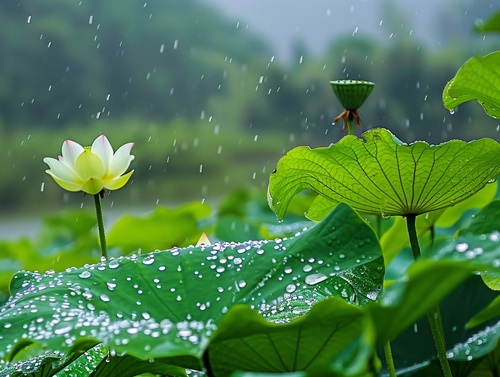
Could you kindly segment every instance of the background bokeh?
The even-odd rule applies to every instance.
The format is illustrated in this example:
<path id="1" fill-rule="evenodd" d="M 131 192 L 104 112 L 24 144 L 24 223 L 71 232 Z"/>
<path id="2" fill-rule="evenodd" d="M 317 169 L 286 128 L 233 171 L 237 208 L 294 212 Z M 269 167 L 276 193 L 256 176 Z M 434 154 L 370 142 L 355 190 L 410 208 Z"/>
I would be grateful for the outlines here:
<path id="1" fill-rule="evenodd" d="M 499 140 L 498 121 L 488 118 L 478 104 L 465 104 L 452 115 L 442 106 L 441 94 L 445 84 L 472 54 L 488 54 L 500 45 L 500 38 L 473 34 L 475 19 L 488 17 L 498 6 L 491 1 L 423 1 L 416 7 L 407 1 L 370 2 L 361 0 L 308 2 L 298 1 L 153 0 L 149 1 L 87 0 L 1 1 L 0 6 L 0 156 L 0 238 L 34 233 L 40 217 L 66 209 L 92 208 L 93 201 L 79 193 L 65 193 L 44 172 L 43 157 L 59 155 L 63 140 L 70 139 L 89 145 L 101 132 L 106 134 L 115 148 L 126 142 L 134 141 L 133 179 L 126 187 L 107 196 L 104 205 L 109 220 L 124 212 L 146 213 L 160 204 L 174 206 L 187 201 L 215 202 L 235 188 L 261 189 L 264 196 L 268 177 L 280 156 L 295 145 L 325 146 L 343 137 L 339 125 L 332 126 L 332 119 L 342 111 L 329 88 L 328 80 L 348 78 L 375 81 L 376 88 L 361 110 L 364 129 L 384 126 L 408 142 L 419 138 L 435 144 L 453 138 L 471 139 L 488 136 Z"/>

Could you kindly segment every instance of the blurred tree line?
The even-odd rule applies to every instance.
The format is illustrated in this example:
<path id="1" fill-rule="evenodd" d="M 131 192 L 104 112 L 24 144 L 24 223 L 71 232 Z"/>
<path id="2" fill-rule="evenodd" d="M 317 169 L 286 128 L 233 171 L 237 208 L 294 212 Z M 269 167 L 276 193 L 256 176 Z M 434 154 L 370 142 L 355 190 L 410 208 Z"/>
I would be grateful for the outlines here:
<path id="1" fill-rule="evenodd" d="M 348 78 L 374 81 L 376 85 L 374 92 L 361 110 L 364 128 L 387 127 L 405 141 L 422 139 L 435 143 L 452 138 L 471 139 L 486 136 L 497 137 L 496 122 L 488 118 L 477 104 L 466 104 L 453 116 L 442 107 L 441 94 L 446 83 L 474 51 L 473 42 L 464 43 L 454 40 L 439 50 L 429 48 L 402 31 L 384 44 L 367 36 L 345 36 L 334 41 L 323 56 L 307 55 L 307 46 L 297 46 L 296 55 L 291 63 L 277 61 L 264 41 L 248 32 L 243 25 L 226 19 L 206 4 L 196 0 L 155 0 L 144 2 L 132 0 L 18 0 L 0 2 L 0 48 L 0 141 L 6 162 L 0 172 L 0 206 L 16 208 L 20 182 L 29 181 L 37 186 L 44 180 L 41 158 L 58 153 L 63 138 L 91 133 L 87 142 L 92 141 L 98 132 L 114 133 L 116 147 L 120 142 L 137 141 L 135 167 L 154 198 L 165 185 L 153 174 L 185 174 L 202 171 L 220 182 L 227 181 L 227 169 L 244 169 L 245 160 L 257 161 L 247 167 L 245 182 L 257 181 L 263 187 L 278 157 L 295 144 L 325 145 L 341 137 L 340 126 L 332 126 L 332 119 L 342 111 L 331 92 L 328 80 Z M 171 157 L 184 153 L 179 163 L 187 168 L 172 168 Z M 258 139 L 258 133 L 273 134 L 264 142 Z M 18 146 L 30 144 L 30 154 Z M 177 143 L 178 134 L 184 135 L 184 142 Z M 202 145 L 205 153 L 193 152 Z M 54 130 L 62 137 L 54 140 Z M 227 136 L 221 136 L 220 129 L 226 130 Z M 225 154 L 218 158 L 223 145 Z"/>

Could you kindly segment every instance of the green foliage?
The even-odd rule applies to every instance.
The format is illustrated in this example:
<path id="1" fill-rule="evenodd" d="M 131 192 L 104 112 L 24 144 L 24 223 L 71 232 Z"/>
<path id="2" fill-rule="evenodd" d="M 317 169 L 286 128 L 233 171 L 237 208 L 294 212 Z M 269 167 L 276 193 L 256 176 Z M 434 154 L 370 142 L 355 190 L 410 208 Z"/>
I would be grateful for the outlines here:
<path id="1" fill-rule="evenodd" d="M 289 239 L 243 243 L 220 243 L 210 247 L 175 249 L 113 259 L 108 262 L 60 273 L 37 274 L 21 273 L 12 282 L 13 299 L 0 311 L 3 346 L 21 339 L 8 355 L 19 364 L 6 364 L 5 371 L 56 365 L 69 373 L 84 365 L 99 375 L 131 375 L 148 372 L 182 376 L 183 368 L 209 367 L 218 376 L 228 375 L 237 370 L 269 372 L 300 370 L 302 356 L 309 360 L 308 376 L 375 376 L 378 368 L 375 355 L 376 347 L 389 339 L 396 339 L 431 307 L 438 303 L 476 271 L 487 273 L 496 270 L 500 252 L 491 219 L 497 219 L 495 201 L 479 213 L 454 242 L 438 243 L 432 253 L 411 267 L 396 281 L 389 284 L 373 303 L 381 287 L 383 266 L 378 243 L 369 227 L 348 207 L 340 205 L 330 216 L 308 231 Z M 493 349 L 498 336 L 496 326 L 488 329 L 482 327 L 457 339 L 450 349 L 458 366 L 468 361 L 459 361 L 465 351 L 475 365 Z M 256 203 L 229 200 L 242 197 L 240 192 L 222 204 L 221 215 L 255 213 Z M 260 363 L 241 347 L 245 344 L 267 359 L 274 354 L 264 348 L 275 346 L 281 362 Z M 305 346 L 327 335 L 326 328 L 335 331 L 329 341 L 319 346 Z M 9 326 L 16 319 L 35 324 L 27 332 L 20 326 Z M 242 306 L 225 312 L 237 302 L 249 303 L 262 314 Z M 348 321 L 351 325 L 335 325 L 337 316 Z M 97 341 L 110 347 L 91 351 Z M 426 354 L 415 360 L 416 365 L 432 355 Z M 56 355 L 43 351 L 51 348 L 63 352 Z M 456 300 L 459 308 L 465 297 L 462 293 Z M 368 306 L 364 309 L 344 301 Z M 334 294 L 339 298 L 320 301 Z M 486 318 L 493 318 L 499 314 L 493 311 Z M 203 205 L 192 205 L 203 213 Z M 322 301 L 310 310 L 311 303 Z M 290 346 L 297 343 L 302 351 Z M 95 360 L 95 364 L 89 363 L 81 360 Z"/>
<path id="2" fill-rule="evenodd" d="M 224 316 L 212 338 L 205 359 L 211 372 L 218 376 L 230 376 L 233 371 L 240 370 L 277 373 L 281 372 L 322 370 L 325 375 L 333 375 L 333 370 L 326 372 L 335 359 L 334 366 L 343 366 L 336 371 L 346 376 L 354 376 L 363 371 L 372 369 L 371 363 L 374 357 L 374 331 L 366 312 L 359 308 L 348 304 L 340 298 L 330 298 L 322 301 L 313 306 L 307 316 L 301 317 L 286 324 L 274 324 L 267 321 L 255 311 L 245 306 L 235 306 Z M 360 356 L 352 359 L 352 352 L 345 352 L 351 347 L 356 348 L 355 353 Z"/>
<path id="3" fill-rule="evenodd" d="M 362 306 L 374 299 L 382 286 L 383 264 L 379 247 L 372 230 L 348 206 L 339 206 L 331 215 L 311 229 L 298 236 L 282 240 L 240 243 L 222 243 L 207 247 L 177 249 L 119 258 L 78 269 L 72 268 L 62 273 L 37 274 L 22 272 L 15 275 L 11 284 L 12 297 L 0 311 L 0 325 L 4 330 L 0 336 L 2 357 L 6 356 L 5 350 L 11 348 L 17 350 L 9 358 L 19 357 L 27 340 L 31 340 L 31 346 L 60 350 L 64 354 L 78 354 L 87 350 L 82 342 L 91 347 L 97 342 L 102 342 L 113 351 L 103 364 L 123 354 L 145 360 L 196 369 L 201 369 L 201 356 L 216 325 L 228 308 L 235 303 L 249 303 L 281 321 L 287 321 L 307 312 L 312 303 L 332 295 Z M 35 326 L 13 326 L 19 317 Z"/>
<path id="4" fill-rule="evenodd" d="M 468 143 L 455 140 L 434 147 L 421 141 L 406 145 L 385 129 L 367 131 L 364 141 L 351 135 L 327 148 L 297 148 L 281 159 L 269 185 L 269 202 L 280 218 L 290 206 L 295 219 L 275 226 L 262 200 L 247 190 L 228 194 L 213 217 L 205 204 L 192 203 L 172 210 L 160 207 L 146 217 L 123 216 L 111 228 L 108 238 L 116 256 L 132 251 L 136 253 L 77 267 L 67 267 L 92 257 L 97 246 L 92 215 L 71 213 L 47 218 L 37 243 L 25 239 L 1 245 L 7 257 L 0 261 L 0 277 L 4 284 L 11 271 L 27 267 L 46 273 L 19 271 L 10 282 L 11 297 L 0 307 L 0 376 L 135 376 L 143 373 L 174 376 L 262 377 L 278 374 L 288 376 L 374 377 L 384 373 L 378 358 L 379 348 L 392 340 L 397 375 L 440 376 L 444 370 L 437 362 L 429 331 L 422 319 L 424 314 L 436 321 L 431 335 L 443 334 L 447 342 L 439 356 L 441 365 L 449 359 L 454 377 L 495 376 L 499 374 L 500 307 L 497 293 L 500 286 L 500 201 L 492 199 L 498 186 L 491 184 L 500 172 L 498 143 L 488 138 Z M 494 80 L 484 68 L 492 55 L 467 63 L 445 89 L 444 101 L 478 99 L 489 113 L 496 115 L 496 90 L 482 90 Z M 193 85 L 200 97 L 192 96 L 190 104 L 194 110 L 217 80 L 219 53 L 204 47 L 225 41 L 202 35 L 192 51 L 196 59 L 186 60 L 171 50 L 167 57 L 187 66 L 174 79 L 186 80 L 191 72 L 208 74 Z M 404 262 L 406 248 L 400 219 L 382 224 L 379 216 L 369 217 L 371 227 L 353 209 L 371 214 L 407 216 L 409 233 L 418 214 L 416 232 L 425 247 L 421 257 L 413 237 L 411 244 L 416 261 Z M 36 31 L 49 30 L 49 35 L 71 35 L 71 19 L 59 24 L 51 20 L 52 13 L 33 25 Z M 254 70 L 241 82 L 232 77 L 228 93 L 240 92 L 239 101 L 260 102 L 258 90 L 243 92 L 240 87 L 253 82 Z M 283 71 L 278 66 L 259 79 L 269 96 Z M 196 33 L 155 1 L 149 7 L 189 33 Z M 129 10 L 124 7 L 102 26 L 120 30 Z M 242 105 L 237 111 L 239 121 L 258 121 L 267 112 L 245 114 Z M 150 85 L 161 92 L 170 77 L 160 69 L 147 73 L 164 77 Z M 215 240 L 213 245 L 191 246 L 204 230 Z M 297 216 L 310 206 L 309 216 L 322 220 L 307 230 L 301 229 L 312 224 Z M 2 5 L 8 16 L 23 14 L 28 7 Z M 269 112 L 284 99 L 295 99 L 287 93 L 270 97 Z M 124 32 L 133 43 L 142 43 L 141 34 L 133 27 Z M 196 12 L 195 2 L 173 2 L 187 13 Z M 419 58 L 399 47 L 392 56 L 412 60 Z M 108 15 L 110 6 L 89 2 L 79 9 L 95 6 Z M 320 194 L 311 202 L 312 195 L 294 196 L 305 187 Z M 120 104 L 132 100 L 141 113 L 141 102 L 134 92 Z M 131 58 L 154 64 L 155 53 Z M 388 85 L 400 85 L 404 78 L 394 74 Z M 227 98 L 212 102 L 225 111 Z M 68 4 L 58 11 L 73 13 L 75 5 Z M 111 32 L 101 43 L 116 44 Z M 212 26 L 211 19 L 200 22 L 207 31 Z M 144 151 L 147 158 L 166 151 Z M 116 74 L 129 70 L 116 63 Z M 139 83 L 140 91 L 148 91 L 150 84 Z M 151 24 L 160 29 L 164 21 L 152 20 Z M 54 50 L 64 46 L 54 37 Z M 191 60 L 200 62 L 203 67 L 199 72 Z M 481 208 L 470 220 L 470 209 Z M 223 75 L 236 73 L 232 66 Z"/>
<path id="5" fill-rule="evenodd" d="M 498 185 L 496 182 L 488 185 L 471 197 L 451 207 L 426 214 L 425 216 L 419 216 L 416 220 L 417 234 L 422 243 L 431 238 L 431 232 L 435 231 L 435 227 L 449 228 L 458 222 L 463 216 L 465 212 L 474 209 L 480 208 L 493 200 L 497 192 Z M 382 248 L 385 262 L 388 264 L 396 257 L 401 250 L 409 245 L 405 219 L 401 217 L 396 217 L 393 224 L 380 236 L 380 241 Z M 477 224 L 477 215 L 476 220 L 473 224 Z"/>
<path id="6" fill-rule="evenodd" d="M 330 209 L 340 202 L 344 202 L 361 212 L 385 216 L 396 215 L 422 214 L 451 206 L 471 196 L 495 179 L 500 172 L 500 145 L 494 140 L 484 139 L 467 143 L 456 140 L 450 141 L 437 146 L 431 146 L 424 142 L 416 142 L 409 145 L 402 142 L 385 129 L 373 129 L 362 134 L 366 141 L 353 136 L 348 136 L 326 148 L 311 149 L 307 147 L 298 147 L 289 152 L 279 161 L 275 172 L 271 174 L 269 188 L 269 204 L 278 217 L 282 219 L 292 196 L 304 189 L 312 189 L 319 194 L 318 198 L 312 205 L 312 212 L 316 211 L 317 205 L 323 212 L 326 207 Z"/>
<path id="7" fill-rule="evenodd" d="M 499 32 L 500 30 L 500 12 L 496 12 L 489 18 L 485 21 L 480 21 L 476 22 L 475 28 L 476 32 L 480 33 L 491 32 Z"/>
<path id="8" fill-rule="evenodd" d="M 500 82 L 500 52 L 497 51 L 483 57 L 474 57 L 467 61 L 458 71 L 456 75 L 446 86 L 443 92 L 443 100 L 445 107 L 452 111 L 459 105 L 467 101 L 473 100 L 477 100 L 481 105 L 489 116 L 497 119 L 500 115 L 500 95 L 498 89 Z"/>
<path id="9" fill-rule="evenodd" d="M 110 247 L 118 247 L 125 254 L 138 250 L 145 252 L 153 251 L 159 249 L 166 249 L 181 245 L 195 244 L 201 234 L 196 234 L 199 230 L 198 222 L 210 216 L 210 208 L 206 205 L 195 202 L 184 205 L 172 210 L 159 206 L 149 215 L 145 217 L 141 217 L 125 215 L 115 222 L 107 234 L 107 240 Z"/>
<path id="10" fill-rule="evenodd" d="M 488 306 L 474 316 L 466 325 L 471 328 L 481 324 L 487 321 L 495 318 L 500 317 L 500 296 L 497 296 Z"/>

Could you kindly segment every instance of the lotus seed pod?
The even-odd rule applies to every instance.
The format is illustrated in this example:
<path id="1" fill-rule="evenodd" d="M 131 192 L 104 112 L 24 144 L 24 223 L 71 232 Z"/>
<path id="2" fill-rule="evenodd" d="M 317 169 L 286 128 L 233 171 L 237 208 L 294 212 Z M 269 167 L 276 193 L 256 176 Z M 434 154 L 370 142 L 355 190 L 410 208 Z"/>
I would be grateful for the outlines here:
<path id="1" fill-rule="evenodd" d="M 337 80 L 333 81 L 330 81 L 331 86 L 334 93 L 344 108 L 348 110 L 355 110 L 360 108 L 372 91 L 375 84 L 371 82 L 359 80 Z"/>

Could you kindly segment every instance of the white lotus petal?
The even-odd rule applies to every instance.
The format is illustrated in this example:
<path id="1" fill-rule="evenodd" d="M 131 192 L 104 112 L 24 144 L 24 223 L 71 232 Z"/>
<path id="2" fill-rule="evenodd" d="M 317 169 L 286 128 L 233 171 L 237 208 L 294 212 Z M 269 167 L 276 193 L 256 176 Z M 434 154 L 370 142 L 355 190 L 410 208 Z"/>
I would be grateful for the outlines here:
<path id="1" fill-rule="evenodd" d="M 110 169 L 112 158 L 113 160 L 113 149 L 109 141 L 105 135 L 99 135 L 94 141 L 91 148 L 92 153 L 95 153 L 102 161 L 106 173 Z"/>
<path id="2" fill-rule="evenodd" d="M 76 172 L 72 170 L 66 165 L 62 162 L 53 158 L 47 157 L 42 160 L 50 167 L 51 175 L 57 177 L 62 180 L 69 182 L 77 183 L 81 182 L 80 178 L 77 176 Z"/>
<path id="3" fill-rule="evenodd" d="M 129 166 L 131 162 L 136 157 L 130 154 L 131 150 L 134 144 L 135 143 L 127 143 L 119 148 L 115 153 L 111 162 L 110 168 L 108 172 L 108 178 L 112 179 L 119 176 L 124 173 Z"/>
<path id="4" fill-rule="evenodd" d="M 77 158 L 85 149 L 79 144 L 71 140 L 65 140 L 62 147 L 62 157 L 61 162 L 63 163 L 71 169 L 74 169 L 75 163 Z"/>
<path id="5" fill-rule="evenodd" d="M 54 175 L 54 173 L 50 170 L 46 170 L 46 173 L 52 176 L 52 177 L 56 182 L 59 186 L 68 191 L 74 192 L 83 190 L 82 189 L 82 185 L 81 183 L 69 182 L 61 179 Z"/>

